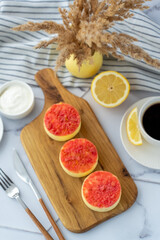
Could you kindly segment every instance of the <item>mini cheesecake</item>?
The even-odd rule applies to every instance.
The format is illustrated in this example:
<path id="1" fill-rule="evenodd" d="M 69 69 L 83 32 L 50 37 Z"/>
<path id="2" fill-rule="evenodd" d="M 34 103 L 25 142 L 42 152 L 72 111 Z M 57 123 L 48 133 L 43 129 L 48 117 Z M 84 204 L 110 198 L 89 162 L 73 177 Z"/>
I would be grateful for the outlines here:
<path id="1" fill-rule="evenodd" d="M 57 141 L 64 141 L 68 140 L 72 138 L 80 131 L 81 125 L 81 119 L 79 114 L 77 110 L 72 106 L 66 103 L 64 103 L 60 102 L 51 106 L 46 112 L 44 118 L 44 128 L 49 137 Z"/>
<path id="2" fill-rule="evenodd" d="M 121 186 L 119 181 L 117 177 L 111 173 L 110 172 L 102 171 L 98 171 L 91 173 L 84 181 L 82 187 L 82 198 L 87 207 L 88 207 L 92 210 L 99 212 L 106 212 L 111 210 L 115 208 L 118 204 L 120 200 L 121 196 Z"/>
<path id="3" fill-rule="evenodd" d="M 66 173 L 73 177 L 82 177 L 87 175 L 93 171 L 97 165 L 98 161 L 98 155 L 97 150 L 94 144 L 88 140 L 84 138 L 78 138 L 69 141 L 65 143 L 61 149 L 59 157 L 60 163 L 62 167 Z"/>

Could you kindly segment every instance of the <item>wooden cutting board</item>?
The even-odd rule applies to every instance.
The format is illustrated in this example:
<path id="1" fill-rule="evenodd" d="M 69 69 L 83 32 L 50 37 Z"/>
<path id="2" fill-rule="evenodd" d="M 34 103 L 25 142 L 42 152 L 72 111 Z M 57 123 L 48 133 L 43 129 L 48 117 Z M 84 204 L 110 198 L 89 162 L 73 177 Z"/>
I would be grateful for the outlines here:
<path id="1" fill-rule="evenodd" d="M 44 69 L 35 74 L 35 79 L 43 91 L 45 96 L 45 104 L 43 110 L 39 116 L 25 127 L 23 129 L 21 133 L 21 140 L 30 161 L 46 193 L 63 224 L 68 230 L 75 232 L 83 232 L 110 218 L 119 214 L 128 209 L 135 201 L 137 194 L 137 190 L 136 186 L 122 162 L 98 121 L 95 115 L 87 102 L 83 99 L 73 95 L 64 88 L 56 77 L 52 69 Z M 111 211 L 104 213 L 95 212 L 86 207 L 81 198 L 81 188 L 84 178 L 74 178 L 66 174 L 59 164 L 59 155 L 60 149 L 64 143 L 55 141 L 48 137 L 43 128 L 43 120 L 46 110 L 53 104 L 62 101 L 71 104 L 79 111 L 82 122 L 80 133 L 75 137 L 86 138 L 93 142 L 97 147 L 99 158 L 99 163 L 95 170 L 104 170 L 109 171 L 116 175 L 119 179 L 122 187 L 122 196 L 119 205 Z"/>

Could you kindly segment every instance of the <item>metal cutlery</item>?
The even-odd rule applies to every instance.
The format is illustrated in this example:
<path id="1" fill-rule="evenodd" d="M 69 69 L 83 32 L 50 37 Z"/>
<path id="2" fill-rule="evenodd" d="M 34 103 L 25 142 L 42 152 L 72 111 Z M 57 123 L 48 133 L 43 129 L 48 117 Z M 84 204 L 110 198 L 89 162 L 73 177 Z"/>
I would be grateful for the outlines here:
<path id="1" fill-rule="evenodd" d="M 26 205 L 23 201 L 20 196 L 19 190 L 18 188 L 13 182 L 4 172 L 0 167 L 0 184 L 3 189 L 6 193 L 8 197 L 15 199 L 16 199 L 25 210 L 29 216 L 30 216 L 33 221 L 34 222 L 45 237 L 48 240 L 53 240 L 53 239 L 45 229 L 34 215 Z"/>
<path id="2" fill-rule="evenodd" d="M 21 160 L 18 154 L 14 148 L 13 150 L 13 159 L 14 167 L 18 176 L 26 183 L 30 186 L 34 193 L 36 197 L 40 203 L 47 216 L 55 231 L 60 240 L 65 240 L 63 236 L 55 222 L 52 217 L 44 202 L 43 201 L 41 196 L 37 189 L 28 173 Z"/>

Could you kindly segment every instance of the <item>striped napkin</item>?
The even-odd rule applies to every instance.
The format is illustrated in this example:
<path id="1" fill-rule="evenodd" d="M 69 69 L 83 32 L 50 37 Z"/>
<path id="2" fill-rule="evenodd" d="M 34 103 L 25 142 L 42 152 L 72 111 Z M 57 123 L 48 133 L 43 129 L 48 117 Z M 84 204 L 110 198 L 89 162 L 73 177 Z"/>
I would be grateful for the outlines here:
<path id="1" fill-rule="evenodd" d="M 13 27 L 25 23 L 29 20 L 35 21 L 52 20 L 61 23 L 60 15 L 58 11 L 58 7 L 67 8 L 68 10 L 69 4 L 74 1 L 66 0 L 14 0 L 10 1 L 0 1 L 0 83 L 12 80 L 21 80 L 33 85 L 36 85 L 34 78 L 35 73 L 39 70 L 47 67 L 54 68 L 58 53 L 54 44 L 45 49 L 32 49 L 40 40 L 49 40 L 52 36 L 42 32 L 15 32 L 10 29 Z M 160 90 L 160 71 L 148 65 L 142 61 L 133 60 L 131 57 L 125 57 L 125 61 L 118 61 L 112 58 L 108 59 L 104 57 L 103 65 L 100 71 L 113 70 L 120 72 L 130 81 L 131 89 L 138 90 L 143 90 L 159 92 Z M 150 18 L 141 11 L 134 11 L 134 17 L 121 22 L 117 22 L 115 26 L 108 31 L 124 32 L 140 40 L 137 44 L 149 53 L 154 58 L 160 59 L 160 27 L 156 23 L 152 22 Z M 58 72 L 58 77 L 64 86 L 75 87 L 90 87 L 91 79 L 81 79 L 73 77 L 64 66 Z"/>

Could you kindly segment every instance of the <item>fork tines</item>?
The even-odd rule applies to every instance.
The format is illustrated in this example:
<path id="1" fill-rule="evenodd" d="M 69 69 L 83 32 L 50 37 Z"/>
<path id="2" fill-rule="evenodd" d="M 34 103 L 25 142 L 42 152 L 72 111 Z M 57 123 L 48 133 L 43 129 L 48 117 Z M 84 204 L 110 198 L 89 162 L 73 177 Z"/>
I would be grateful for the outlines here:
<path id="1" fill-rule="evenodd" d="M 1 168 L 0 169 L 0 183 L 1 187 L 5 190 L 12 184 L 13 184 L 12 180 L 7 176 Z"/>

